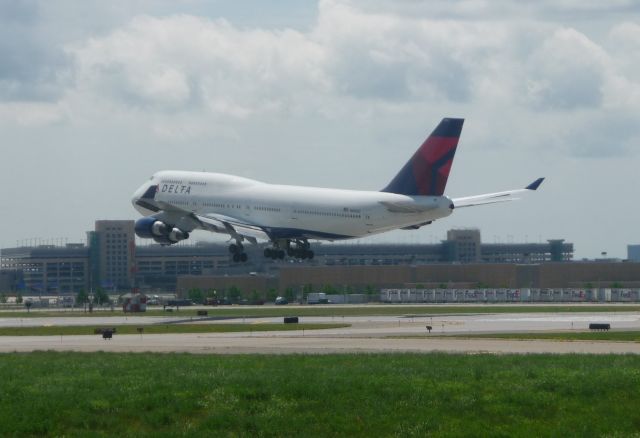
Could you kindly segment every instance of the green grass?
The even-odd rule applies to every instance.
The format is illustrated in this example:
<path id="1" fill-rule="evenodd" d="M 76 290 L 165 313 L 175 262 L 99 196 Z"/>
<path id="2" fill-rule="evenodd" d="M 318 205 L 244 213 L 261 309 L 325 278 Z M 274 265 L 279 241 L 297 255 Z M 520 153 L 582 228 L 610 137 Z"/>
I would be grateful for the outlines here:
<path id="1" fill-rule="evenodd" d="M 296 330 L 315 330 L 348 327 L 350 324 L 274 324 L 269 323 L 265 324 L 163 324 L 143 325 L 79 326 L 56 326 L 34 327 L 0 327 L 0 336 L 45 336 L 68 335 L 94 335 L 94 330 L 99 327 L 109 327 L 116 328 L 116 334 L 138 334 L 137 327 L 143 327 L 143 334 L 193 333 L 259 332 L 265 331 Z"/>
<path id="2" fill-rule="evenodd" d="M 427 354 L 292 356 L 215 356 L 178 354 L 40 353 L 0 355 L 0 427 L 4 436 L 177 436 L 363 436 L 416 436 L 571 437 L 638 436 L 640 431 L 640 356 L 534 355 L 463 355 Z"/>
<path id="3" fill-rule="evenodd" d="M 210 316 L 239 317 L 274 317 L 294 315 L 299 316 L 366 316 L 389 315 L 405 315 L 426 316 L 448 314 L 477 314 L 500 313 L 564 313 L 597 312 L 640 312 L 640 306 L 584 305 L 572 305 L 544 306 L 521 304 L 523 305 L 489 305 L 467 306 L 436 305 L 410 306 L 397 305 L 389 306 L 342 306 L 338 305 L 322 307 L 314 306 L 276 306 L 254 307 L 235 306 L 207 308 Z M 61 311 L 0 312 L 0 318 L 4 317 L 11 318 L 75 316 L 79 317 L 100 316 L 124 316 L 122 309 L 116 309 L 113 313 L 109 310 L 98 310 L 92 313 L 86 313 L 78 309 Z M 143 316 L 177 316 L 190 317 L 196 315 L 197 310 L 187 307 L 183 307 L 176 311 L 166 312 L 160 309 L 151 309 L 144 313 L 126 315 Z"/>
<path id="4" fill-rule="evenodd" d="M 536 340 L 535 339 L 545 340 L 574 341 L 586 340 L 609 341 L 632 342 L 640 342 L 640 331 L 595 331 L 593 332 L 562 332 L 550 333 L 546 332 L 540 333 L 533 332 L 525 333 L 505 333 L 483 334 L 452 335 L 447 337 L 465 338 L 470 339 L 480 338 Z"/>

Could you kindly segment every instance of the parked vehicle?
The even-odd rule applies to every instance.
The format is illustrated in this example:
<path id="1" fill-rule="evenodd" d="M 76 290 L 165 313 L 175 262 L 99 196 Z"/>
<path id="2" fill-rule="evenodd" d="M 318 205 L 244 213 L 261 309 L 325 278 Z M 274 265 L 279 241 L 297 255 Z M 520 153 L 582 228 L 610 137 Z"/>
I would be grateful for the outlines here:
<path id="1" fill-rule="evenodd" d="M 74 306 L 75 302 L 75 298 L 72 296 L 64 296 L 59 299 L 59 303 L 61 303 L 62 307 L 69 308 Z"/>
<path id="2" fill-rule="evenodd" d="M 326 293 L 309 293 L 307 296 L 307 304 L 326 304 L 328 303 L 328 299 L 326 297 Z"/>

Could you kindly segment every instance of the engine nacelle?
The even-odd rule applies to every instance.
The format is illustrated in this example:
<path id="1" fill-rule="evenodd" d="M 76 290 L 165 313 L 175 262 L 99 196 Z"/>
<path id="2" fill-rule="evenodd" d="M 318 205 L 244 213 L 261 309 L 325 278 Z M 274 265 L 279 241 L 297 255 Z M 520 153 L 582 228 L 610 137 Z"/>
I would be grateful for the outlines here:
<path id="1" fill-rule="evenodd" d="M 135 223 L 134 229 L 137 236 L 143 238 L 153 238 L 154 236 L 152 229 L 154 223 L 157 222 L 157 219 L 153 217 L 143 217 L 145 218 L 138 219 Z"/>
<path id="2" fill-rule="evenodd" d="M 173 243 L 178 242 L 182 240 L 188 239 L 189 235 L 189 233 L 178 228 L 173 228 L 169 233 L 168 237 Z"/>
<path id="3" fill-rule="evenodd" d="M 168 236 L 163 236 L 159 237 L 153 237 L 153 240 L 157 243 L 161 244 L 162 245 L 170 245 L 176 242 L 169 240 Z"/>
<path id="4" fill-rule="evenodd" d="M 145 238 L 166 237 L 169 233 L 171 229 L 168 225 L 160 221 L 153 217 L 146 217 L 140 219 L 136 221 L 134 229 L 135 229 L 135 233 L 138 237 Z"/>
<path id="5" fill-rule="evenodd" d="M 155 221 L 151 226 L 151 232 L 153 236 L 165 236 L 169 234 L 170 227 L 166 224 L 160 221 Z"/>
<path id="6" fill-rule="evenodd" d="M 136 221 L 135 226 L 135 232 L 138 237 L 145 238 L 151 238 L 158 243 L 168 245 L 187 239 L 189 237 L 189 233 L 178 228 L 167 224 L 153 217 L 145 217 Z"/>

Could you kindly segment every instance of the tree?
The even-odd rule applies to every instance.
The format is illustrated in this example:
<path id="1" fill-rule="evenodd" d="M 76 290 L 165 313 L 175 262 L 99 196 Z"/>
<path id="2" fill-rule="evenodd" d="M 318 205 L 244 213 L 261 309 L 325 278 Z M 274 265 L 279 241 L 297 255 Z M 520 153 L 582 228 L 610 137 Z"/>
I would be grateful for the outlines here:
<path id="1" fill-rule="evenodd" d="M 373 286 L 369 284 L 365 287 L 364 292 L 368 295 L 373 295 L 375 294 L 375 290 Z"/>
<path id="2" fill-rule="evenodd" d="M 204 300 L 204 296 L 201 289 L 197 288 L 193 288 L 188 291 L 188 298 L 192 301 L 199 304 L 202 304 Z"/>
<path id="3" fill-rule="evenodd" d="M 285 297 L 287 300 L 287 301 L 291 303 L 291 302 L 295 301 L 295 292 L 293 288 L 290 287 L 285 290 Z"/>
<path id="4" fill-rule="evenodd" d="M 3 303 L 7 303 L 7 296 L 5 294 L 1 294 L 3 295 L 0 295 L 0 303 L 5 304 Z"/>
<path id="5" fill-rule="evenodd" d="M 323 292 L 330 295 L 331 294 L 337 294 L 338 292 L 337 288 L 332 285 L 328 284 L 323 287 Z"/>
<path id="6" fill-rule="evenodd" d="M 278 295 L 278 293 L 277 289 L 273 288 L 270 288 L 267 292 L 266 297 L 267 301 L 274 302 Z"/>
<path id="7" fill-rule="evenodd" d="M 19 292 L 16 297 L 16 302 L 17 304 L 21 304 L 23 301 L 23 297 Z"/>
<path id="8" fill-rule="evenodd" d="M 88 295 L 85 291 L 84 289 L 80 289 L 77 294 L 76 297 L 76 304 L 81 305 L 83 305 L 87 303 L 88 299 Z"/>
<path id="9" fill-rule="evenodd" d="M 95 290 L 94 296 L 94 300 L 97 304 L 101 305 L 108 304 L 110 301 L 109 296 L 103 288 L 99 287 Z"/>
<path id="10" fill-rule="evenodd" d="M 242 295 L 242 293 L 240 289 L 236 286 L 231 286 L 228 291 L 228 296 L 231 301 L 237 303 Z"/>
<path id="11" fill-rule="evenodd" d="M 252 292 L 250 301 L 252 305 L 253 304 L 257 304 L 261 302 L 262 301 L 259 293 L 254 289 Z"/>

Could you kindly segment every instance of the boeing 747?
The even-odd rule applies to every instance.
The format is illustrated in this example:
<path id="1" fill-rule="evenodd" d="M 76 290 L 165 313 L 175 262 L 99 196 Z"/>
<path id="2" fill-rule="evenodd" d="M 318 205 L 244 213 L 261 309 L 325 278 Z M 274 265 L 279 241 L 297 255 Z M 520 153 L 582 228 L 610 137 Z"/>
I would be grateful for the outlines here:
<path id="1" fill-rule="evenodd" d="M 248 259 L 242 243 L 248 242 L 255 244 L 261 239 L 272 243 L 264 251 L 265 258 L 282 259 L 286 256 L 310 260 L 314 255 L 308 240 L 336 240 L 363 237 L 397 229 L 417 229 L 452 214 L 454 209 L 514 200 L 516 194 L 537 189 L 545 178 L 539 178 L 525 188 L 459 198 L 449 198 L 444 192 L 463 125 L 464 119 L 445 117 L 389 184 L 380 191 L 362 191 L 270 184 L 242 177 L 216 173 L 177 171 L 161 171 L 156 173 L 134 193 L 132 201 L 134 208 L 144 216 L 135 223 L 136 236 L 150 238 L 163 245 L 170 245 L 187 239 L 192 231 L 198 229 L 229 235 L 234 242 L 228 248 L 235 262 L 244 262 Z"/>

